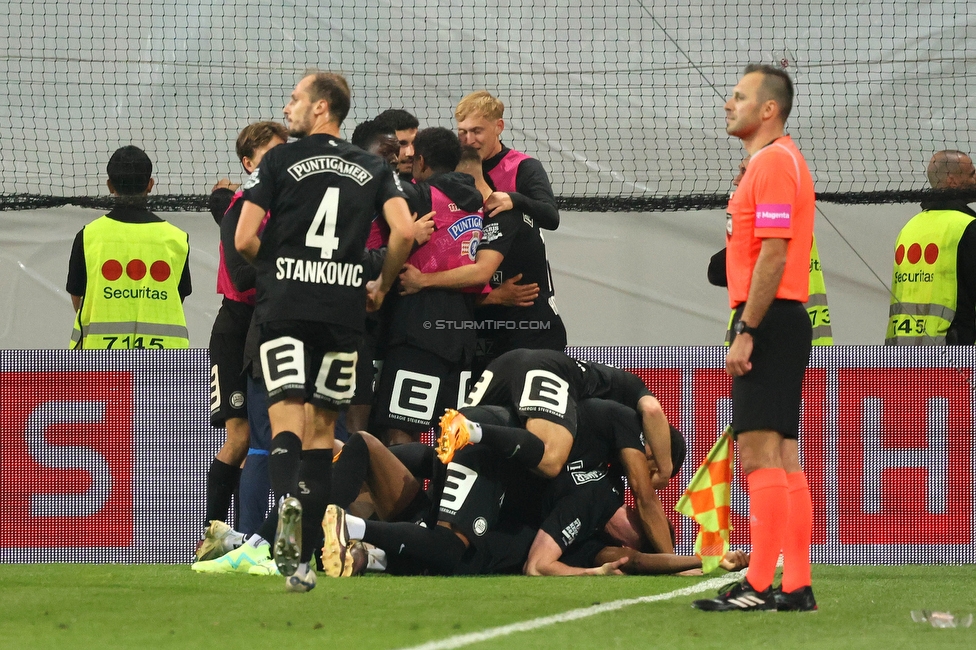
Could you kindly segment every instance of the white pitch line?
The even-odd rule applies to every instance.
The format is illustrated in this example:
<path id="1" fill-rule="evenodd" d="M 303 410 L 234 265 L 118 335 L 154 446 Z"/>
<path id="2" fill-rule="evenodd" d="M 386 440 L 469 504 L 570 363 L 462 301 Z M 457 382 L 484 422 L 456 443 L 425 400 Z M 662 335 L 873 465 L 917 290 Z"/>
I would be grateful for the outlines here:
<path id="1" fill-rule="evenodd" d="M 526 621 L 488 629 L 482 631 L 455 636 L 414 646 L 402 650 L 449 650 L 520 632 L 533 630 L 555 624 L 577 620 L 620 609 L 636 604 L 651 603 L 696 594 L 713 589 L 717 589 L 744 576 L 745 570 L 710 579 L 691 586 L 662 594 L 619 600 Z"/>

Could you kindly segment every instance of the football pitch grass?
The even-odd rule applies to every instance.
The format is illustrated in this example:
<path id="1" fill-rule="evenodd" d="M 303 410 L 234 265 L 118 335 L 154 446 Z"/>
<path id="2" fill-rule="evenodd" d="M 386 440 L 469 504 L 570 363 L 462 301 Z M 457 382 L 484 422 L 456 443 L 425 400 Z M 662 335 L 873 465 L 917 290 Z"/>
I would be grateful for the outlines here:
<path id="1" fill-rule="evenodd" d="M 45 564 L 0 566 L 0 648 L 274 648 L 311 647 L 363 649 L 426 647 L 507 648 L 753 648 L 976 648 L 976 628 L 937 629 L 911 621 L 910 610 L 927 609 L 964 613 L 976 611 L 976 566 L 813 567 L 819 613 L 704 613 L 691 609 L 690 602 L 701 595 L 672 595 L 702 583 L 706 578 L 646 577 L 527 578 L 522 576 L 457 578 L 369 576 L 338 580 L 319 577 L 318 588 L 307 594 L 285 593 L 282 578 L 241 575 L 197 575 L 186 566 Z M 549 617 L 547 625 L 491 637 L 494 629 L 524 622 L 526 629 Z M 620 605 L 619 601 L 657 595 L 661 600 Z M 489 639 L 467 644 L 465 635 L 481 632 Z M 582 609 L 587 617 L 555 616 Z"/>

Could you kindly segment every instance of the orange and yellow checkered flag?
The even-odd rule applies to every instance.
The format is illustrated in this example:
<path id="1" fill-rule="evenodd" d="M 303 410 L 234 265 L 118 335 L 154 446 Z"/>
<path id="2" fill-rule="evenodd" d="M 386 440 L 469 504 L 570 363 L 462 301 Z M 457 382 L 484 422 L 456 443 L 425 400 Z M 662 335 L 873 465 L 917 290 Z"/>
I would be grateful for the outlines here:
<path id="1" fill-rule="evenodd" d="M 727 427 L 695 474 L 675 508 L 676 511 L 689 517 L 700 525 L 694 548 L 696 555 L 701 559 L 703 572 L 708 573 L 715 570 L 729 549 L 730 530 L 730 499 L 732 472 L 732 427 Z"/>

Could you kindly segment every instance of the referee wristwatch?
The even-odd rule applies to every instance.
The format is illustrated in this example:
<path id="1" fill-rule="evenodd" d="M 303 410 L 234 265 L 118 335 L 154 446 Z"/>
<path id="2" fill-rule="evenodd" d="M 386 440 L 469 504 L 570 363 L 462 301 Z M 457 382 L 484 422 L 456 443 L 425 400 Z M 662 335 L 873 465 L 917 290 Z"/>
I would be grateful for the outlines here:
<path id="1" fill-rule="evenodd" d="M 752 327 L 748 325 L 743 321 L 739 320 L 734 324 L 733 330 L 736 335 L 744 334 L 748 334 L 754 338 L 759 328 Z"/>

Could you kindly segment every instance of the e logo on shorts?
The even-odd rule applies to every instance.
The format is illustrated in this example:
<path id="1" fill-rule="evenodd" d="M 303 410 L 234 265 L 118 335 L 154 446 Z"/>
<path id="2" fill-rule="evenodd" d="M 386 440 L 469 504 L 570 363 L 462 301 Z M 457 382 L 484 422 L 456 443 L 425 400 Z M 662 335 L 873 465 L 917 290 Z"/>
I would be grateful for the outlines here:
<path id="1" fill-rule="evenodd" d="M 567 410 L 569 383 L 551 372 L 544 370 L 531 370 L 526 373 L 523 391 L 519 404 L 519 409 L 525 409 L 538 408 L 555 412 L 560 415 L 565 415 Z"/>
<path id="2" fill-rule="evenodd" d="M 429 421 L 433 416 L 440 384 L 440 378 L 420 373 L 403 370 L 399 370 L 396 375 L 389 406 L 390 415 L 399 415 L 406 418 Z"/>
<path id="3" fill-rule="evenodd" d="M 265 382 L 269 393 L 290 384 L 297 384 L 304 385 L 305 381 L 304 354 L 304 345 L 302 341 L 293 337 L 283 336 L 266 342 L 260 346 L 260 354 Z"/>

